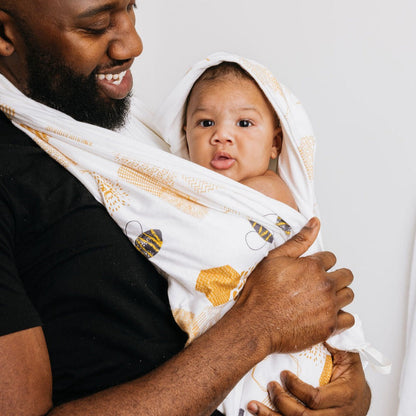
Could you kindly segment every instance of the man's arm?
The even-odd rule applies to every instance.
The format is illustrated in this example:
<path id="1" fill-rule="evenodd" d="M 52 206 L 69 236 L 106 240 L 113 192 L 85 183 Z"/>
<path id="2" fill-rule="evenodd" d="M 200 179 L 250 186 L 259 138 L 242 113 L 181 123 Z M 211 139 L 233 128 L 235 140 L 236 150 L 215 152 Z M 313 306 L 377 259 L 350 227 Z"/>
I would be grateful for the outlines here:
<path id="1" fill-rule="evenodd" d="M 40 326 L 0 337 L 0 414 L 5 416 L 24 415 L 41 415 L 47 412 L 52 406 L 52 379 L 49 358 L 43 333 Z"/>
<path id="2" fill-rule="evenodd" d="M 249 278 L 240 297 L 234 306 L 219 322 L 180 353 L 157 369 L 141 378 L 103 391 L 88 397 L 65 404 L 49 411 L 51 416 L 80 415 L 98 416 L 149 415 L 209 415 L 248 370 L 270 353 L 300 350 L 324 340 L 337 328 L 346 328 L 353 324 L 352 316 L 339 311 L 352 300 L 352 291 L 347 287 L 352 281 L 352 274 L 345 270 L 326 272 L 335 264 L 335 257 L 329 253 L 319 253 L 310 257 L 297 258 L 312 244 L 319 230 L 319 224 L 317 219 L 293 239 L 275 250 L 259 265 Z M 47 348 L 43 339 L 36 341 L 32 331 L 39 331 L 37 328 L 11 336 L 18 337 L 23 353 L 17 356 L 13 344 L 4 337 L 0 337 L 0 366 L 2 373 L 0 380 L 0 392 L 8 392 L 0 402 L 0 413 L 5 416 L 17 414 L 12 404 L 25 398 L 18 416 L 41 416 L 51 400 L 51 379 Z M 27 370 L 30 359 L 38 363 L 32 371 Z M 4 367 L 5 357 L 9 357 L 14 365 Z M 36 408 L 24 404 L 37 402 L 41 404 Z M 311 291 L 314 295 L 311 301 Z"/>

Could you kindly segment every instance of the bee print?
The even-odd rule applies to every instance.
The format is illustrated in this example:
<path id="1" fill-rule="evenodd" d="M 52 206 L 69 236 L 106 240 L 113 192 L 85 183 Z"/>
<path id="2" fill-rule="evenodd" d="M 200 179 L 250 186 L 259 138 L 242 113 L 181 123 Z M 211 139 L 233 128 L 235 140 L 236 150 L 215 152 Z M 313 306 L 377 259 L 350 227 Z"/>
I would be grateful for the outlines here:
<path id="1" fill-rule="evenodd" d="M 260 237 L 267 242 L 272 243 L 273 241 L 273 237 L 272 233 L 263 226 L 255 222 L 250 220 L 250 222 L 252 226 Z"/>
<path id="2" fill-rule="evenodd" d="M 245 237 L 246 243 L 250 249 L 255 250 L 261 250 L 268 243 L 273 244 L 274 240 L 273 233 L 263 226 L 256 222 L 249 220 L 250 223 L 254 230 L 247 233 Z M 276 214 L 271 213 L 264 216 L 269 220 L 275 223 L 275 225 L 281 229 L 285 235 L 289 237 L 292 233 L 292 229 L 290 225 L 284 220 Z M 261 239 L 257 238 L 261 236 Z"/>
<path id="3" fill-rule="evenodd" d="M 292 229 L 281 217 L 277 217 L 276 221 L 276 225 L 284 231 L 286 235 L 290 236 Z"/>
<path id="4" fill-rule="evenodd" d="M 138 251 L 146 257 L 149 258 L 154 257 L 159 252 L 161 248 L 163 243 L 162 234 L 160 230 L 151 229 L 143 233 L 136 238 L 135 242 L 135 246 Z"/>
<path id="5" fill-rule="evenodd" d="M 259 250 L 263 248 L 265 244 L 269 243 L 272 244 L 274 240 L 272 233 L 267 229 L 263 226 L 256 222 L 249 220 L 250 223 L 254 230 L 247 233 L 245 239 L 246 239 L 246 243 L 250 249 L 255 250 Z M 260 236 L 263 241 L 259 240 L 258 236 Z"/>
<path id="6" fill-rule="evenodd" d="M 134 240 L 134 244 L 137 250 L 144 256 L 149 259 L 153 257 L 158 254 L 162 247 L 163 243 L 163 239 L 161 230 L 155 229 L 150 229 L 144 233 L 141 224 L 137 221 L 130 221 L 125 228 L 125 232 L 130 238 L 133 231 L 133 238 L 139 233 L 139 234 Z"/>
<path id="7" fill-rule="evenodd" d="M 203 292 L 214 307 L 224 304 L 230 300 L 231 293 L 238 287 L 242 275 L 229 265 L 226 266 L 203 270 L 199 273 L 195 288 L 199 292 Z"/>

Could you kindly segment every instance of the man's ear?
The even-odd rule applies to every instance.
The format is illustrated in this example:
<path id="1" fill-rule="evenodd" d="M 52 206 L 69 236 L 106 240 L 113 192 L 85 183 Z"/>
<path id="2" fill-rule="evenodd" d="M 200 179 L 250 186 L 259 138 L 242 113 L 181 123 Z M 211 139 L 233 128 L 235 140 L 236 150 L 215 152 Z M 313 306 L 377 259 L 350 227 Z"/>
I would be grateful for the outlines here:
<path id="1" fill-rule="evenodd" d="M 280 153 L 281 152 L 283 137 L 282 127 L 277 127 L 274 131 L 273 143 L 271 153 L 271 159 L 276 159 Z"/>
<path id="2" fill-rule="evenodd" d="M 10 56 L 15 52 L 14 37 L 15 26 L 13 23 L 12 17 L 4 11 L 0 10 L 0 57 L 2 56 L 6 57 Z"/>

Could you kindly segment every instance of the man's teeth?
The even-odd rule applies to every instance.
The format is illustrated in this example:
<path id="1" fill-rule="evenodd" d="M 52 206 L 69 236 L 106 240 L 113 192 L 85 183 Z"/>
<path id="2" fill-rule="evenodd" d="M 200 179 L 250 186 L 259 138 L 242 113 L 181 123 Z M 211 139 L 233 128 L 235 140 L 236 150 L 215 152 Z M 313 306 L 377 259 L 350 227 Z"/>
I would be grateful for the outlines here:
<path id="1" fill-rule="evenodd" d="M 123 79 L 127 72 L 128 71 L 124 71 L 118 74 L 97 74 L 96 76 L 98 80 L 102 80 L 113 81 L 111 82 L 115 85 L 120 85 Z"/>

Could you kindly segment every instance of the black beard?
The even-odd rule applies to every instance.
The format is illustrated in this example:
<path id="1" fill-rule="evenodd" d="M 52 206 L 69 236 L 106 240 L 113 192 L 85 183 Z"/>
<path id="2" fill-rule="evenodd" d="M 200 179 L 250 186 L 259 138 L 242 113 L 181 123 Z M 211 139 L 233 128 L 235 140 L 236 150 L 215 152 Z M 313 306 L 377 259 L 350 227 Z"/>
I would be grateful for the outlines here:
<path id="1" fill-rule="evenodd" d="M 28 77 L 26 95 L 35 100 L 64 113 L 79 121 L 88 123 L 114 130 L 124 126 L 130 105 L 131 93 L 123 99 L 118 100 L 103 97 L 100 93 L 96 79 L 97 70 L 85 77 L 75 73 L 72 69 L 52 58 L 50 54 L 40 52 L 40 48 L 29 38 L 26 43 L 28 47 L 27 60 Z"/>

